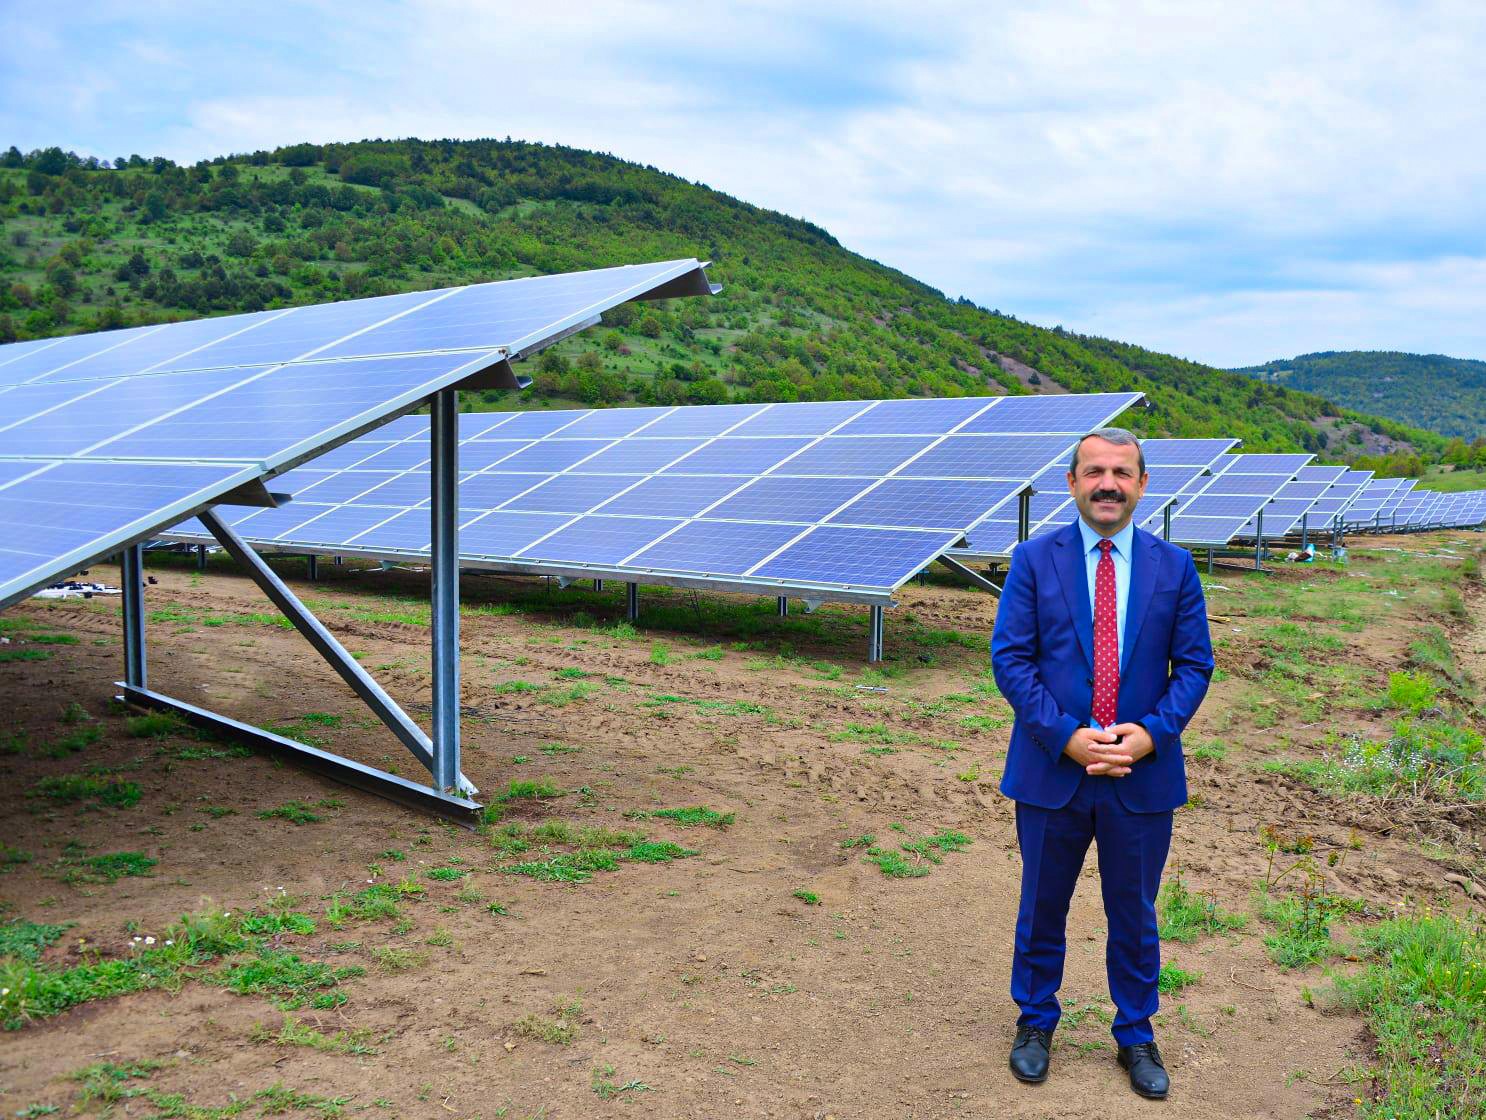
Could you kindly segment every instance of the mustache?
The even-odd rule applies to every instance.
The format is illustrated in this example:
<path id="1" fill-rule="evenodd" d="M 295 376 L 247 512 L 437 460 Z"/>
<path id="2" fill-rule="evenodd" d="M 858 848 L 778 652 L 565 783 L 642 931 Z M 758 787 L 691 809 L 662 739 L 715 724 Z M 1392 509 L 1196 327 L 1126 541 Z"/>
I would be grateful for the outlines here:
<path id="1" fill-rule="evenodd" d="M 1092 493 L 1090 501 L 1100 502 L 1105 501 L 1122 503 L 1126 500 L 1124 494 L 1117 490 L 1099 490 Z"/>

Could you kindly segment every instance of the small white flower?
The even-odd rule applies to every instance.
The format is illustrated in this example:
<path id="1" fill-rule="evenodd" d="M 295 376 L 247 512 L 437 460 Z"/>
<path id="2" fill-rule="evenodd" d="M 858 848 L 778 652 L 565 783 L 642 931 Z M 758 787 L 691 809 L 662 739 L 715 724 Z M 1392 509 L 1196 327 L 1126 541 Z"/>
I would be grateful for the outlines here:
<path id="1" fill-rule="evenodd" d="M 168 939 L 164 941 L 164 946 L 173 946 L 173 939 Z"/>
<path id="2" fill-rule="evenodd" d="M 226 918 L 231 916 L 231 911 L 227 911 L 223 913 L 223 917 Z"/>
<path id="3" fill-rule="evenodd" d="M 7 996 L 11 993 L 9 988 L 4 988 L 0 990 L 0 997 Z"/>
<path id="4" fill-rule="evenodd" d="M 147 936 L 143 939 L 146 945 L 153 945 L 156 939 L 152 936 Z"/>
<path id="5" fill-rule="evenodd" d="M 135 936 L 131 939 L 135 943 L 139 942 L 143 939 L 139 936 Z"/>

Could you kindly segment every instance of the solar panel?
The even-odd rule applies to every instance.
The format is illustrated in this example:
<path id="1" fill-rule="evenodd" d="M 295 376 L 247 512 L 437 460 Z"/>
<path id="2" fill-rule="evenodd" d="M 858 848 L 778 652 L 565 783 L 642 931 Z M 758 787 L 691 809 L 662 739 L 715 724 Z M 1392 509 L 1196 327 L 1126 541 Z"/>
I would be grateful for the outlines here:
<path id="1" fill-rule="evenodd" d="M 5 456 L 51 467 L 33 478 L 14 477 L 0 485 L 10 524 L 4 545 L 16 559 L 0 569 L 0 607 L 49 581 L 171 523 L 249 480 L 270 477 L 392 418 L 429 396 L 557 339 L 626 299 L 707 289 L 705 277 L 696 261 L 675 261 L 179 323 L 0 347 L 0 445 Z M 427 451 L 384 439 L 363 448 L 349 462 L 381 457 L 385 468 L 400 471 L 426 459 Z M 87 488 L 53 485 L 76 470 L 124 493 L 114 514 L 99 515 Z M 160 481 L 127 487 L 118 473 L 152 465 Z M 64 516 L 68 532 L 52 532 L 45 518 Z M 152 495 L 161 500 L 153 516 L 137 504 Z M 75 529 L 93 533 L 85 547 Z"/>
<path id="2" fill-rule="evenodd" d="M 1209 465 L 1239 442 L 1235 439 L 1171 439 L 1157 438 L 1141 441 L 1149 477 L 1146 493 L 1137 510 L 1137 524 L 1149 531 L 1160 531 L 1163 511 L 1177 493 L 1199 480 L 1207 482 Z M 1029 536 L 1039 536 L 1073 520 L 1077 511 L 1067 491 L 1067 456 L 1060 456 L 1057 461 L 1035 477 L 1033 484 L 1037 492 L 1031 499 Z M 1017 521 L 1008 517 L 992 517 L 967 534 L 967 547 L 953 551 L 959 557 L 1000 557 L 1008 555 L 1017 542 Z"/>
<path id="3" fill-rule="evenodd" d="M 794 586 L 885 595 L 984 519 L 1011 505 L 1030 480 L 1067 455 L 1091 415 L 1101 425 L 1140 399 L 1129 394 L 1060 395 L 1054 404 L 1023 405 L 1022 398 L 963 398 L 524 413 L 496 423 L 485 413 L 460 417 L 460 509 L 473 511 L 460 530 L 464 561 L 510 570 L 584 574 L 651 582 L 714 582 L 721 586 L 787 590 Z M 296 470 L 305 501 L 323 495 L 349 509 L 403 498 L 406 511 L 426 497 L 426 444 L 413 417 L 402 442 L 375 441 L 359 459 L 343 454 L 339 470 L 321 472 L 319 459 Z M 423 551 L 415 533 L 390 541 L 405 522 L 388 520 L 368 528 L 353 514 L 346 552 L 387 557 Z M 276 529 L 270 545 L 330 550 L 323 527 L 304 540 L 299 528 L 247 519 L 238 527 L 251 541 L 261 540 L 255 523 Z M 1010 405 L 1007 424 L 1036 425 L 1035 432 L 964 434 L 972 423 Z M 514 514 L 562 520 L 512 520 Z M 1059 434 L 1045 430 L 1057 422 L 1069 425 Z"/>

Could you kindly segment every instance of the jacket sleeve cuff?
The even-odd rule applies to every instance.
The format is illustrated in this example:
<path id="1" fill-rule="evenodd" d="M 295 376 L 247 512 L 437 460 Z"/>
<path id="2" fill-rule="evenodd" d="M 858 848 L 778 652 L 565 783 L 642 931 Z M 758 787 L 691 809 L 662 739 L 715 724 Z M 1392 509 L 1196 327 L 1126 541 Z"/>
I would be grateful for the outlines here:
<path id="1" fill-rule="evenodd" d="M 1039 739 L 1048 754 L 1055 760 L 1062 755 L 1064 748 L 1073 735 L 1081 726 L 1078 720 L 1071 716 L 1063 715 L 1058 722 L 1050 726 L 1048 736 Z"/>

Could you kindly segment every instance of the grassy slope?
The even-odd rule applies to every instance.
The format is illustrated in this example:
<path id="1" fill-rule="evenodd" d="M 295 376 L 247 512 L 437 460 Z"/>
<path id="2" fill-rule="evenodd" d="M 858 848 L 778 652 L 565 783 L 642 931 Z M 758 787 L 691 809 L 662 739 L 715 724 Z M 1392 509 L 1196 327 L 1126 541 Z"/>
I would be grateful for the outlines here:
<path id="1" fill-rule="evenodd" d="M 1441 356 L 1377 351 L 1345 351 L 1302 355 L 1293 359 L 1275 361 L 1237 371 L 1273 383 L 1320 395 L 1353 408 L 1376 413 L 1405 424 L 1417 426 L 1471 441 L 1486 436 L 1486 362 Z"/>
<path id="2" fill-rule="evenodd" d="M 972 394 L 1050 390 L 1144 390 L 1156 407 L 1130 421 L 1147 435 L 1240 435 L 1250 450 L 1312 450 L 1335 462 L 1393 450 L 1436 458 L 1444 442 L 1430 433 L 1336 409 L 1320 398 L 1114 341 L 1044 329 L 959 301 L 843 248 L 820 229 L 648 168 L 581 151 L 520 143 L 407 141 L 291 148 L 186 167 L 136 159 L 117 171 L 91 167 L 54 152 L 0 157 L 0 338 L 16 338 L 678 256 L 709 258 L 725 292 L 716 299 L 617 309 L 607 325 L 552 349 L 538 364 L 536 393 L 521 401 L 489 393 L 475 406 L 508 408 L 565 403 L 669 403 Z"/>

